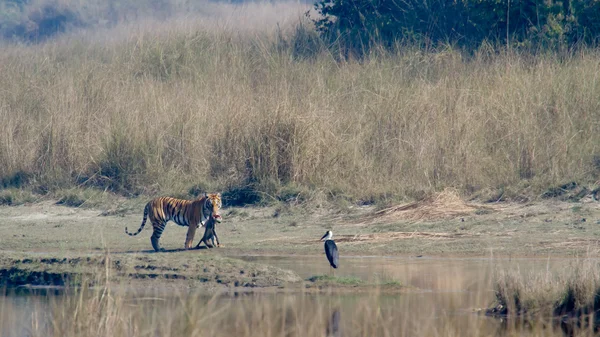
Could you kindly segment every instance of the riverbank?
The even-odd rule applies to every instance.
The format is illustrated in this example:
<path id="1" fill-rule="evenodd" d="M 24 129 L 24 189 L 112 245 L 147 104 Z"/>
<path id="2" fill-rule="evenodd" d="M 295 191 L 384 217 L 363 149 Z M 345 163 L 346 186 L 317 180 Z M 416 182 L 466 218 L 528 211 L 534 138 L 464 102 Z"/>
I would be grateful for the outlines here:
<path id="1" fill-rule="evenodd" d="M 160 279 L 166 282 L 215 289 L 237 287 L 279 287 L 307 282 L 306 275 L 302 277 L 291 271 L 250 261 L 249 256 L 315 256 L 314 268 L 304 274 L 318 276 L 326 273 L 327 263 L 319 239 L 326 230 L 332 230 L 342 258 L 356 256 L 456 257 L 599 257 L 600 225 L 600 207 L 591 197 L 578 202 L 561 201 L 553 199 L 527 203 L 489 203 L 465 202 L 443 193 L 432 198 L 413 203 L 381 209 L 371 207 L 313 208 L 308 204 L 296 206 L 280 205 L 265 207 L 225 207 L 222 212 L 224 220 L 217 228 L 222 248 L 183 251 L 186 228 L 169 223 L 161 239 L 161 244 L 168 251 L 154 254 L 150 244 L 151 227 L 145 228 L 138 236 L 130 237 L 124 233 L 124 228 L 138 229 L 145 200 L 131 198 L 122 203 L 91 208 L 62 206 L 51 200 L 17 206 L 0 206 L 0 227 L 4 229 L 0 242 L 0 274 L 4 285 L 43 284 L 59 286 L 64 279 L 80 281 L 84 279 L 96 282 L 142 282 Z"/>

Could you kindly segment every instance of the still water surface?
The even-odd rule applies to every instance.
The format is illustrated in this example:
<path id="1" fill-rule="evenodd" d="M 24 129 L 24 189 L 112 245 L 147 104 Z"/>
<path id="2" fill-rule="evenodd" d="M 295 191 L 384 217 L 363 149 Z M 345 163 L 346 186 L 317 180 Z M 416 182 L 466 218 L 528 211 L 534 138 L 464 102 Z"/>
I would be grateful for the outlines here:
<path id="1" fill-rule="evenodd" d="M 541 335 L 556 336 L 563 335 L 559 329 L 544 326 L 543 331 L 529 327 L 518 327 L 508 331 L 505 323 L 476 313 L 476 309 L 488 307 L 493 301 L 493 281 L 497 271 L 511 269 L 536 273 L 551 273 L 569 263 L 567 259 L 522 259 L 363 257 L 345 257 L 340 260 L 341 267 L 335 271 L 335 276 L 351 276 L 370 282 L 399 282 L 412 288 L 410 292 L 389 294 L 376 291 L 364 293 L 289 293 L 225 296 L 214 298 L 198 295 L 197 306 L 211 306 L 217 312 L 211 320 L 215 323 L 208 335 L 234 335 L 259 336 L 275 326 L 285 327 L 285 334 L 276 328 L 273 335 L 298 336 L 309 334 L 339 336 L 375 336 L 379 335 L 398 336 L 503 336 L 510 335 L 533 336 Z M 51 291 L 0 297 L 0 336 L 30 336 L 42 326 L 50 326 L 52 318 L 50 307 L 61 306 L 62 300 Z M 125 295 L 124 303 L 132 307 L 143 308 L 140 312 L 162 319 L 182 310 L 182 295 L 148 291 L 152 294 Z M 245 256 L 244 260 L 254 261 L 293 270 L 304 278 L 331 272 L 324 256 Z"/>

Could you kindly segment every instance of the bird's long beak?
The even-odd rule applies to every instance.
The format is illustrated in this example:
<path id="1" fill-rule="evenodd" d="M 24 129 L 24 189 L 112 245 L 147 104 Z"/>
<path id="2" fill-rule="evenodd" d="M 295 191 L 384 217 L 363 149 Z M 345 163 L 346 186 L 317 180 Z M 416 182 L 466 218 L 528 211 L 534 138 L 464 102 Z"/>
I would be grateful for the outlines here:
<path id="1" fill-rule="evenodd" d="M 328 233 L 325 233 L 324 237 L 323 235 L 322 238 L 319 240 L 322 241 L 328 236 Z"/>

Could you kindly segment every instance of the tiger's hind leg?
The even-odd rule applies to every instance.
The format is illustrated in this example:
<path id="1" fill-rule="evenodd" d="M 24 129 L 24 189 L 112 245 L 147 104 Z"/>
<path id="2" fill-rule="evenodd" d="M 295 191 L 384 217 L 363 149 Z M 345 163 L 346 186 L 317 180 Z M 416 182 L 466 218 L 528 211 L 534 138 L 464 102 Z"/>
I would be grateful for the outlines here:
<path id="1" fill-rule="evenodd" d="M 159 242 L 160 237 L 157 237 L 153 234 L 151 237 L 151 242 L 153 247 L 156 253 L 157 252 L 164 251 L 164 248 L 161 248 Z"/>
<path id="2" fill-rule="evenodd" d="M 163 223 L 156 224 L 152 223 L 154 228 L 153 233 L 151 237 L 151 243 L 155 251 L 156 252 L 165 251 L 163 250 L 165 249 L 160 247 L 159 240 L 165 227 L 166 223 L 167 222 L 161 222 Z"/>

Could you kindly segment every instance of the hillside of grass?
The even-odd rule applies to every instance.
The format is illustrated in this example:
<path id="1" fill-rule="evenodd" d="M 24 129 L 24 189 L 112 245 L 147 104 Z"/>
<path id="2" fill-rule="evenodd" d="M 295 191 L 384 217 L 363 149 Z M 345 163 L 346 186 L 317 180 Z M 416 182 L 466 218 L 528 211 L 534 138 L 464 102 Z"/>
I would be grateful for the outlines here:
<path id="1" fill-rule="evenodd" d="M 221 21 L 206 21 L 194 17 L 115 25 L 111 28 L 62 35 L 37 44 L 3 43 L 0 64 L 0 188 L 30 189 L 40 194 L 75 188 L 90 188 L 127 195 L 155 194 L 189 195 L 199 191 L 226 191 L 233 200 L 322 200 L 339 198 L 364 203 L 393 198 L 412 199 L 450 186 L 470 197 L 540 195 L 549 188 L 571 182 L 593 187 L 600 174 L 600 52 L 585 48 L 567 55 L 547 53 L 532 54 L 481 49 L 467 56 L 449 47 L 425 50 L 410 46 L 395 52 L 376 52 L 360 61 L 340 61 L 324 48 L 316 48 L 311 26 L 292 10 L 282 20 L 251 17 L 256 29 L 242 30 L 237 27 L 250 17 L 238 12 Z M 270 18 L 275 11 L 262 11 Z"/>

